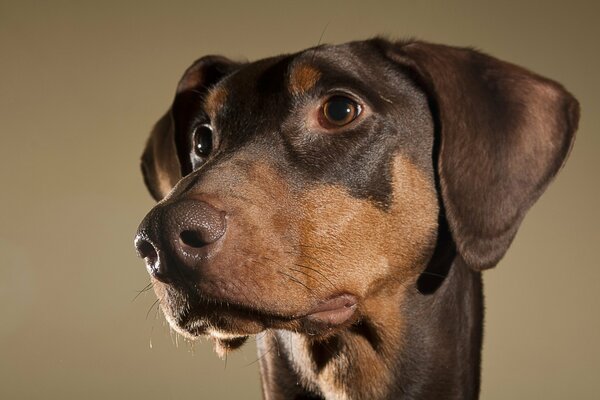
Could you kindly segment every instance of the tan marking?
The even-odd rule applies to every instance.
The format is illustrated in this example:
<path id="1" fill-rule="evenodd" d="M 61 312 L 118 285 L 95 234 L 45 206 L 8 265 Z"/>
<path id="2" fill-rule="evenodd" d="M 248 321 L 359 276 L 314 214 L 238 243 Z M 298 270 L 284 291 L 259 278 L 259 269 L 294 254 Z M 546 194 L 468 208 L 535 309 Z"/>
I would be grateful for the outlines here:
<path id="1" fill-rule="evenodd" d="M 224 87 L 220 86 L 216 86 L 210 90 L 206 97 L 205 104 L 205 109 L 209 116 L 214 117 L 218 112 L 224 105 L 226 101 L 228 96 L 228 92 Z"/>
<path id="2" fill-rule="evenodd" d="M 348 284 L 347 291 L 365 296 L 378 292 L 391 276 L 403 281 L 410 276 L 416 275 L 424 264 L 435 239 L 437 227 L 438 204 L 433 179 L 425 176 L 403 156 L 397 156 L 393 162 L 393 200 L 388 210 L 382 210 L 369 201 L 352 197 L 344 188 L 326 185 L 310 190 L 302 199 L 301 209 L 305 211 L 300 232 L 300 242 L 309 256 L 322 260 L 324 265 L 331 265 L 342 268 Z"/>
<path id="3" fill-rule="evenodd" d="M 363 318 L 367 318 L 380 335 L 381 349 L 374 349 L 359 335 L 343 332 L 344 351 L 330 360 L 326 366 L 319 370 L 311 363 L 311 341 L 303 335 L 295 335 L 294 351 L 298 373 L 310 382 L 315 382 L 326 395 L 342 399 L 350 398 L 363 399 L 380 398 L 386 394 L 380 393 L 394 376 L 393 361 L 403 343 L 403 322 L 400 307 L 405 297 L 405 288 L 413 286 L 428 260 L 435 242 L 437 231 L 438 203 L 432 175 L 421 171 L 403 156 L 396 156 L 393 162 L 393 200 L 388 210 L 382 210 L 367 200 L 353 198 L 343 187 L 324 185 L 312 189 L 301 199 L 300 250 L 304 255 L 299 263 L 308 263 L 312 260 L 319 260 L 319 264 L 309 264 L 331 277 L 338 288 L 360 296 L 358 313 Z M 323 282 L 318 286 L 310 288 L 315 292 L 322 292 Z M 369 365 L 369 369 L 355 368 L 361 365 Z M 377 386 L 371 385 L 374 380 L 379 382 Z"/>
<path id="4" fill-rule="evenodd" d="M 314 67 L 307 65 L 299 65 L 294 68 L 290 76 L 289 87 L 290 92 L 294 95 L 299 95 L 304 93 L 313 88 L 322 74 Z"/>

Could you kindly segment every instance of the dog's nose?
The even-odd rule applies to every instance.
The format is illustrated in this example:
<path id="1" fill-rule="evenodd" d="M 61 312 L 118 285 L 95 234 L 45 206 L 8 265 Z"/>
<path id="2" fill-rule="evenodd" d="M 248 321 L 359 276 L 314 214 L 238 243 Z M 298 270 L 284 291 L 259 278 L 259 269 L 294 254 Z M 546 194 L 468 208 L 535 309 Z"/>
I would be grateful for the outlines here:
<path id="1" fill-rule="evenodd" d="M 193 270 L 204 260 L 210 256 L 210 245 L 217 242 L 226 233 L 226 213 L 205 202 L 190 199 L 158 205 L 148 213 L 138 228 L 135 240 L 135 246 L 140 257 L 144 259 L 148 271 L 154 278 L 167 283 L 177 274 L 181 277 Z"/>

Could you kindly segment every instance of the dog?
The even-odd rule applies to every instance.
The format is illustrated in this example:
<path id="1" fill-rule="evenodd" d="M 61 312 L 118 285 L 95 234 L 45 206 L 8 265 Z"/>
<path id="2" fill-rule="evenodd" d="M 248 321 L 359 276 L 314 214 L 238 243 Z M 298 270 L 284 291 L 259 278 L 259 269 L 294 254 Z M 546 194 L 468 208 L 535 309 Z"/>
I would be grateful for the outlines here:
<path id="1" fill-rule="evenodd" d="M 251 62 L 236 62 L 220 56 L 204 56 L 192 64 L 180 79 L 172 106 L 154 127 L 142 157 L 143 176 L 150 193 L 158 202 L 139 225 L 135 241 L 138 254 L 144 259 L 163 313 L 173 329 L 189 339 L 211 336 L 220 355 L 240 347 L 249 336 L 256 334 L 264 398 L 274 399 L 475 399 L 479 397 L 483 310 L 481 271 L 495 266 L 504 255 L 525 215 L 563 165 L 573 144 L 579 117 L 578 101 L 558 83 L 472 49 L 447 46 L 414 40 L 394 41 L 376 38 L 339 45 L 322 45 L 299 52 Z"/>

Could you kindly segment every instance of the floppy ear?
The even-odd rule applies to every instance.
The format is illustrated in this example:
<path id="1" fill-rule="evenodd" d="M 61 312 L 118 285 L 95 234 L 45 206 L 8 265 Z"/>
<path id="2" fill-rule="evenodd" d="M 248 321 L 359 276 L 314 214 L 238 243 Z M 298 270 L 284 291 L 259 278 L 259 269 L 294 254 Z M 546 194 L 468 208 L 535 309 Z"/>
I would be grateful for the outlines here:
<path id="1" fill-rule="evenodd" d="M 141 160 L 141 166 L 145 184 L 155 200 L 159 201 L 170 191 L 181 178 L 191 172 L 192 168 L 189 156 L 191 141 L 189 134 L 186 128 L 190 120 L 201 105 L 208 90 L 225 76 L 237 69 L 240 65 L 220 56 L 205 56 L 194 62 L 186 71 L 178 84 L 175 98 L 170 109 L 155 125 L 147 142 Z"/>
<path id="2" fill-rule="evenodd" d="M 429 96 L 432 112 L 437 123 L 437 168 L 442 200 L 449 226 L 459 254 L 474 270 L 481 270 L 495 266 L 508 249 L 526 212 L 539 197 L 565 161 L 573 142 L 579 118 L 579 108 L 577 100 L 559 84 L 517 66 L 504 62 L 468 48 L 458 48 L 421 42 L 395 43 L 388 47 L 388 56 L 410 69 Z"/>
<path id="3" fill-rule="evenodd" d="M 155 125 L 146 144 L 146 146 L 141 158 L 141 169 L 145 184 L 153 198 L 157 201 L 161 200 L 181 178 L 180 167 L 175 147 L 173 127 L 170 112 L 167 112 Z"/>

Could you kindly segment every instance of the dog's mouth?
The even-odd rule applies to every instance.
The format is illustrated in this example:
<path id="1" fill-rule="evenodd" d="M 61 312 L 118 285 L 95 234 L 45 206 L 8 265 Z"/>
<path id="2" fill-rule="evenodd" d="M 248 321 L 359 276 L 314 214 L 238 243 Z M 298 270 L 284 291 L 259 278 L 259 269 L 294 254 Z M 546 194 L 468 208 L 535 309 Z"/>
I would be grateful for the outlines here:
<path id="1" fill-rule="evenodd" d="M 193 340 L 202 337 L 210 337 L 215 341 L 217 352 L 221 354 L 230 350 L 236 349 L 243 345 L 248 337 L 270 329 L 281 329 L 304 333 L 315 340 L 326 337 L 339 330 L 352 324 L 356 319 L 358 300 L 354 295 L 343 293 L 318 302 L 314 305 L 306 307 L 306 311 L 286 314 L 268 310 L 256 305 L 251 306 L 215 299 L 210 299 L 203 296 L 188 296 L 184 299 L 168 296 L 161 297 L 161 306 L 169 323 L 174 329 L 187 338 Z"/>

